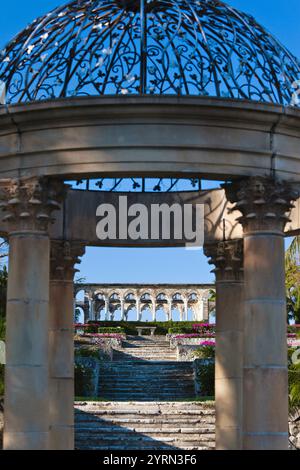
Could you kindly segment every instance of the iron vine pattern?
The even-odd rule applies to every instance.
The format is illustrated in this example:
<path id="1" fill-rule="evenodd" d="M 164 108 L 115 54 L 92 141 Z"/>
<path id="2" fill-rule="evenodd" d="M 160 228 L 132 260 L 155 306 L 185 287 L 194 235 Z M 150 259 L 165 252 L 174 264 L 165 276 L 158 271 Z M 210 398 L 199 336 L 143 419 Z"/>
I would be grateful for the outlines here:
<path id="1" fill-rule="evenodd" d="M 5 49 L 1 51 L 0 80 L 5 83 L 7 104 L 77 96 L 145 94 L 162 95 L 191 95 L 253 100 L 288 105 L 299 105 L 298 92 L 300 88 L 300 63 L 295 57 L 249 15 L 240 12 L 217 0 L 77 0 L 57 8 L 48 14 L 37 19 L 11 41 Z"/>

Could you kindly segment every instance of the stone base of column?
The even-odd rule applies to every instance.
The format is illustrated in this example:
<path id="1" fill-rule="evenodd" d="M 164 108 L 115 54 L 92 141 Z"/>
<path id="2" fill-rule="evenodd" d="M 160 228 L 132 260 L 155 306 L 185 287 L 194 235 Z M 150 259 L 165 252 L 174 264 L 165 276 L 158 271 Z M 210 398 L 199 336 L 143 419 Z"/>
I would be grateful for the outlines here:
<path id="1" fill-rule="evenodd" d="M 5 450 L 11 450 L 15 451 L 22 450 L 49 450 L 48 442 L 49 440 L 49 432 L 42 433 L 44 432 L 22 432 L 18 433 L 14 432 L 5 432 L 4 439 L 3 443 Z"/>
<path id="2" fill-rule="evenodd" d="M 73 379 L 56 379 L 52 378 L 50 382 L 50 395 L 51 399 L 50 404 L 50 415 L 52 423 L 50 427 L 50 449 L 55 450 L 74 450 L 74 407 L 73 400 L 70 400 L 70 397 L 74 397 L 74 383 Z"/>

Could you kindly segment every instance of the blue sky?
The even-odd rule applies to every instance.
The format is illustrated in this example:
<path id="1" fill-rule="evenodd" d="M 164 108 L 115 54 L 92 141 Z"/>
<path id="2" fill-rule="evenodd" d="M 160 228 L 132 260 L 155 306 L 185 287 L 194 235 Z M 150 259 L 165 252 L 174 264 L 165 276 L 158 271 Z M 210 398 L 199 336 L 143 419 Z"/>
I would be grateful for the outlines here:
<path id="1" fill-rule="evenodd" d="M 201 251 L 189 251 L 182 249 L 123 249 L 101 248 L 94 249 L 90 248 L 83 259 L 79 275 L 85 277 L 88 282 L 161 282 L 190 283 L 213 282 L 213 276 L 210 272 L 211 268 L 208 264 L 206 259 Z M 246 12 L 250 13 L 296 55 L 300 58 L 300 29 L 299 25 L 300 11 L 300 0 L 289 0 L 285 2 L 281 0 L 230 0 L 230 5 Z M 1 4 L 0 27 L 0 48 L 4 47 L 9 40 L 35 18 L 66 2 L 55 0 L 10 0 Z"/>

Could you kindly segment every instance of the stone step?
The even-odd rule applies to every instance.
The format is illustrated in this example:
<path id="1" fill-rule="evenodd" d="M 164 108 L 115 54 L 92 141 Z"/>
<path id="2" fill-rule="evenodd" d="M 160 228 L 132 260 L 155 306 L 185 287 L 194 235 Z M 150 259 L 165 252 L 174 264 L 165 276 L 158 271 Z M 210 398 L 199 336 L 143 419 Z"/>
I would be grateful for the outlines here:
<path id="1" fill-rule="evenodd" d="M 128 444 L 118 444 L 118 443 L 114 445 L 110 444 L 108 448 L 107 444 L 98 443 L 95 445 L 91 445 L 88 440 L 86 441 L 79 441 L 75 443 L 75 448 L 81 450 L 88 450 L 99 451 L 103 450 L 105 451 L 109 450 L 112 451 L 116 451 L 147 450 L 155 450 L 159 451 L 166 450 L 164 451 L 174 450 L 197 451 L 203 451 L 210 450 L 214 449 L 214 443 L 207 443 L 206 446 L 184 446 L 184 445 L 176 447 L 168 445 L 164 445 L 160 443 L 155 443 L 155 448 L 153 443 L 140 443 L 137 447 L 136 443 L 132 445 Z"/>
<path id="2" fill-rule="evenodd" d="M 215 433 L 199 434 L 191 435 L 189 434 L 177 436 L 171 436 L 163 434 L 156 433 L 149 433 L 145 435 L 129 431 L 127 432 L 114 432 L 113 435 L 105 434 L 100 434 L 99 436 L 91 430 L 87 432 L 79 430 L 80 436 L 78 439 L 84 440 L 85 439 L 89 439 L 89 442 L 96 441 L 106 442 L 108 443 L 112 442 L 117 443 L 121 441 L 128 443 L 129 439 L 132 442 L 147 442 L 158 441 L 162 438 L 164 443 L 183 443 L 184 441 L 184 445 L 188 445 L 195 444 L 200 445 L 200 443 L 209 442 L 214 441 L 215 437 Z"/>
<path id="3" fill-rule="evenodd" d="M 77 416 L 77 423 L 81 425 L 84 424 L 93 427 L 93 426 L 98 427 L 101 420 L 101 427 L 115 425 L 119 426 L 124 425 L 130 428 L 139 429 L 146 426 L 150 428 L 154 427 L 161 430 L 173 429 L 175 425 L 182 429 L 202 429 L 214 429 L 215 420 L 214 418 L 206 419 L 183 419 L 169 420 L 142 418 L 122 418 L 110 417 L 106 416 L 104 417 L 95 416 L 88 418 L 85 416 Z M 191 428 L 188 426 L 192 426 Z"/>
<path id="4" fill-rule="evenodd" d="M 184 370 L 193 372 L 193 367 L 192 363 L 187 362 L 182 364 L 183 363 L 170 362 L 164 363 L 166 362 L 160 361 L 154 362 L 150 364 L 147 364 L 143 362 L 137 362 L 133 365 L 118 361 L 110 362 L 102 365 L 101 368 L 107 370 L 111 369 L 112 370 L 144 371 L 146 370 L 151 371 L 156 374 L 159 370 L 162 373 L 171 370 L 180 371 Z"/>
<path id="5" fill-rule="evenodd" d="M 93 434 L 97 434 L 102 435 L 104 432 L 106 436 L 111 433 L 115 436 L 119 434 L 125 434 L 129 436 L 139 434 L 155 435 L 160 436 L 166 435 L 168 436 L 172 436 L 180 434 L 180 436 L 187 435 L 191 435 L 192 440 L 200 435 L 214 435 L 215 433 L 214 426 L 202 426 L 189 428 L 177 427 L 173 427 L 157 429 L 152 427 L 148 427 L 142 426 L 137 428 L 133 426 L 127 424 L 126 427 L 121 427 L 117 425 L 111 425 L 109 422 L 105 427 L 102 422 L 100 423 L 94 423 L 94 425 L 88 423 L 84 423 L 80 422 L 82 423 L 78 423 L 77 428 L 80 433 L 89 432 Z"/>
<path id="6" fill-rule="evenodd" d="M 191 413 L 209 413 L 214 412 L 214 406 L 213 402 L 198 402 L 196 401 L 178 403 L 170 401 L 167 405 L 165 402 L 153 401 L 150 407 L 148 402 L 142 403 L 144 402 L 135 403 L 129 402 L 125 404 L 116 402 L 112 403 L 108 402 L 86 401 L 76 401 L 75 403 L 76 409 L 86 412 L 104 413 L 107 411 L 130 411 L 135 412 L 138 410 L 144 410 L 148 414 L 149 410 L 155 410 L 163 415 L 165 411 Z"/>
<path id="7" fill-rule="evenodd" d="M 111 403 L 112 409 L 84 412 L 77 408 L 75 409 L 75 413 L 77 416 L 79 421 L 82 420 L 90 421 L 102 419 L 104 420 L 120 422 L 147 423 L 174 423 L 172 422 L 195 424 L 193 423 L 214 422 L 215 417 L 213 410 L 204 410 L 202 411 L 196 410 L 188 412 L 180 412 L 179 410 L 172 412 L 173 411 L 168 409 L 165 413 L 161 413 L 156 410 L 152 410 L 148 401 L 149 411 L 137 409 L 136 412 L 126 409 L 114 410 L 113 406 L 116 402 Z"/>

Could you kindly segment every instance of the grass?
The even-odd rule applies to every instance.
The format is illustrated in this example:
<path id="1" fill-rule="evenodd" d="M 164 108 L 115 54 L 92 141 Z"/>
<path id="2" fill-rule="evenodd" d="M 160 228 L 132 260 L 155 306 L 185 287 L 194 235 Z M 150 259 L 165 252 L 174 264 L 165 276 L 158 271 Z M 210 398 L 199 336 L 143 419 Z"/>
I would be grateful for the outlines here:
<path id="1" fill-rule="evenodd" d="M 204 402 L 208 405 L 210 404 L 214 404 L 214 397 L 192 397 L 194 398 L 183 399 L 177 400 L 179 399 L 167 400 L 158 400 L 161 402 L 165 402 L 163 401 L 170 402 L 168 401 L 175 402 L 185 402 L 183 403 L 192 402 L 200 402 L 200 403 Z M 111 402 L 111 400 L 106 399 L 99 397 L 79 397 L 75 396 L 75 402 Z M 131 402 L 135 402 L 137 400 L 130 400 Z"/>
<path id="2" fill-rule="evenodd" d="M 100 397 L 79 397 L 75 396 L 75 402 L 108 402 L 111 400 L 104 399 Z"/>

